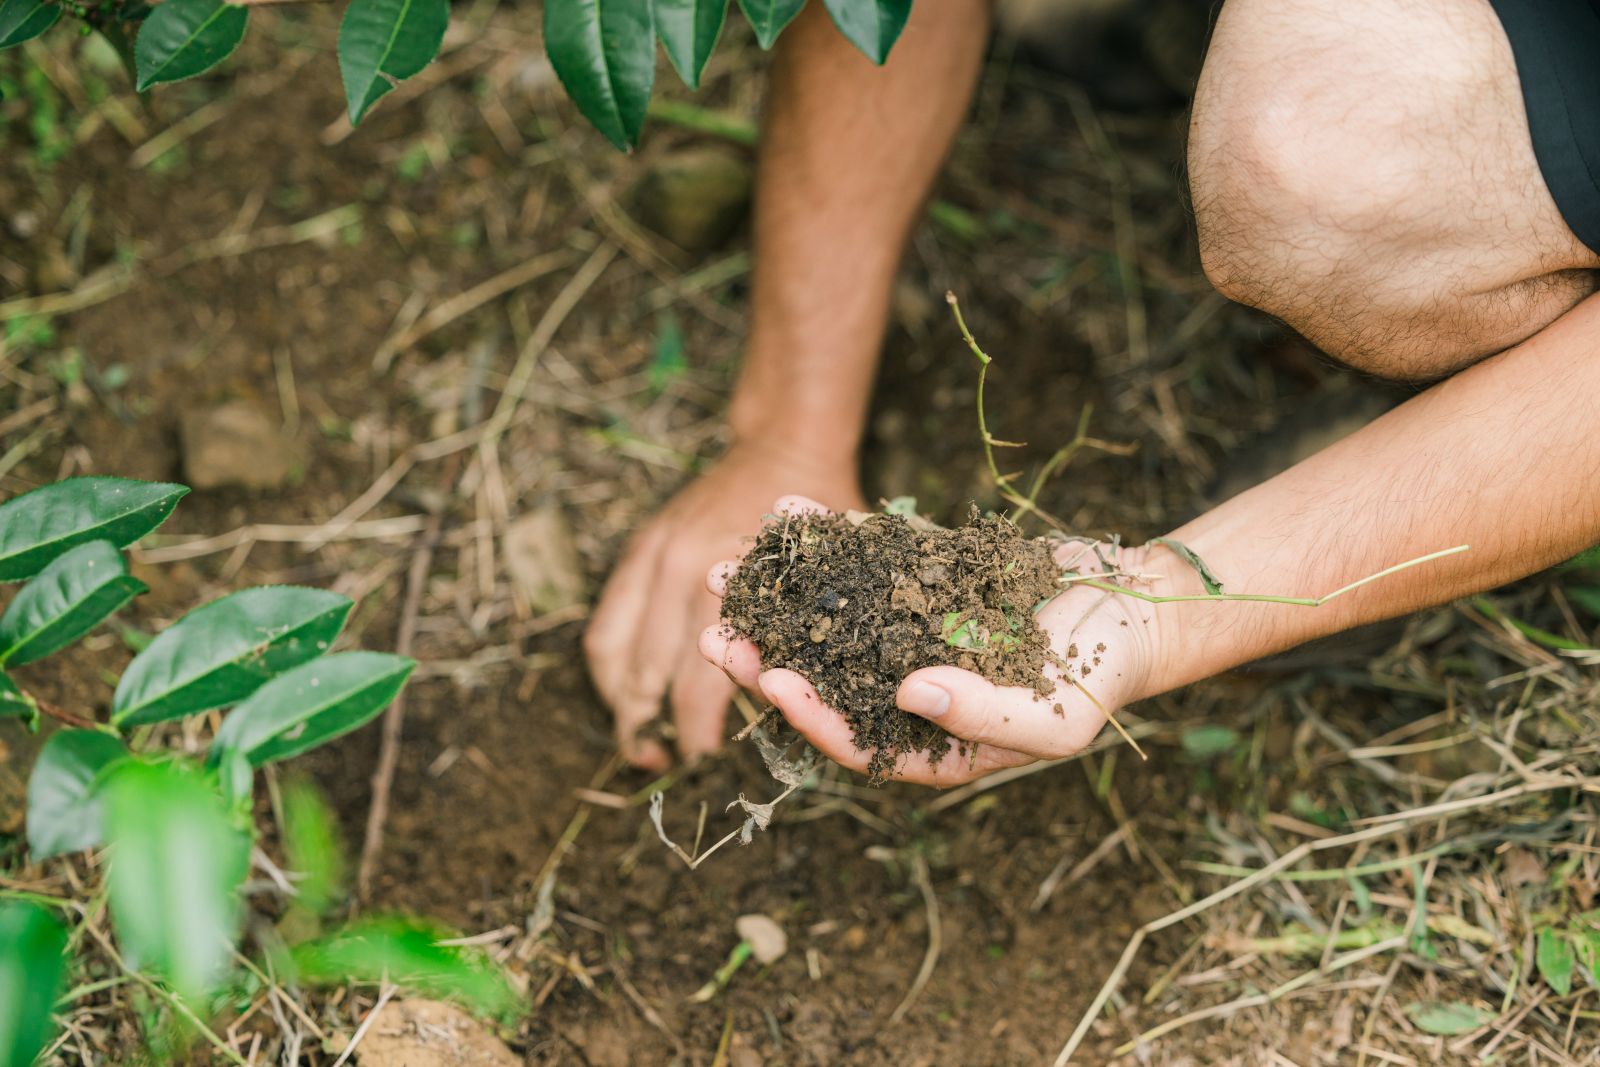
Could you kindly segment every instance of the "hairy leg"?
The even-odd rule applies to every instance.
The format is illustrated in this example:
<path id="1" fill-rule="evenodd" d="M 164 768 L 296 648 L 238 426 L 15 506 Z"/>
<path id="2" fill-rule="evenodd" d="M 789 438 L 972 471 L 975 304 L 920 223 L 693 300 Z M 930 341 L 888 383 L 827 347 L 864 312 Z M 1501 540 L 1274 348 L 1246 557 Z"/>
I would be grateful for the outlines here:
<path id="1" fill-rule="evenodd" d="M 1363 369 L 1398 378 L 1433 379 L 1529 338 L 1594 291 L 1600 259 L 1568 230 L 1538 171 L 1512 51 L 1488 0 L 1230 0 L 1222 10 L 1197 93 L 1191 126 L 1188 168 L 1206 274 L 1225 295 L 1279 316 L 1331 354 Z"/>

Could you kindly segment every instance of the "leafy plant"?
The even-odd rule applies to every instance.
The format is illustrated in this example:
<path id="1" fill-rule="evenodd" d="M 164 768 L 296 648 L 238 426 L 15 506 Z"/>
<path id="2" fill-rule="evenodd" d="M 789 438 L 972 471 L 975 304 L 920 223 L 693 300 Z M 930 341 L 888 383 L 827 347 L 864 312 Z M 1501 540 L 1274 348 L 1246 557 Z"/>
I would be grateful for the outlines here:
<path id="1" fill-rule="evenodd" d="M 121 550 L 161 525 L 188 489 L 182 486 L 100 477 L 68 479 L 0 504 L 0 581 L 26 581 L 0 615 L 0 715 L 37 730 L 41 714 L 67 723 L 45 742 L 28 781 L 25 833 L 33 862 L 89 849 L 108 848 L 107 897 L 124 961 L 189 1017 L 230 974 L 244 906 L 243 888 L 255 839 L 252 805 L 254 769 L 306 751 L 364 725 L 394 700 L 416 664 L 405 657 L 373 652 L 329 652 L 354 604 L 344 596 L 316 589 L 262 586 L 233 593 L 189 612 L 144 646 L 114 687 L 108 724 L 39 699 L 3 671 L 56 654 L 91 631 L 146 588 L 129 574 Z M 30 1064 L 49 1034 L 49 1012 L 66 965 L 66 932 L 23 895 L 0 893 L 0 1067 Z M 364 928 L 356 950 L 345 933 L 292 950 L 311 961 L 348 955 L 415 964 L 426 989 L 454 993 L 485 1010 L 504 1013 L 513 1002 L 499 973 L 437 942 L 433 928 L 401 920 Z M 285 848 L 305 887 L 296 905 L 320 917 L 339 901 L 342 863 L 328 813 L 305 787 L 296 787 L 285 806 Z M 142 748 L 143 727 L 229 707 L 203 762 Z M 329 969 L 305 968 L 306 980 L 343 980 Z"/>
<path id="2" fill-rule="evenodd" d="M 657 41 L 682 80 L 696 90 L 724 29 L 730 0 L 545 0 L 543 15 L 544 46 L 553 68 L 581 113 L 619 150 L 637 145 L 654 89 Z M 86 28 L 101 32 L 121 56 L 138 91 L 204 74 L 229 57 L 247 34 L 250 6 L 218 0 L 166 0 L 153 6 L 145 0 L 0 0 L 0 50 L 37 38 L 69 13 Z M 352 124 L 358 124 L 378 100 L 431 63 L 440 51 L 450 16 L 449 0 L 348 0 L 340 26 L 337 57 Z M 910 15 L 912 0 L 821 0 L 839 31 L 875 63 L 884 63 Z M 763 49 L 770 49 L 807 0 L 737 0 Z"/>

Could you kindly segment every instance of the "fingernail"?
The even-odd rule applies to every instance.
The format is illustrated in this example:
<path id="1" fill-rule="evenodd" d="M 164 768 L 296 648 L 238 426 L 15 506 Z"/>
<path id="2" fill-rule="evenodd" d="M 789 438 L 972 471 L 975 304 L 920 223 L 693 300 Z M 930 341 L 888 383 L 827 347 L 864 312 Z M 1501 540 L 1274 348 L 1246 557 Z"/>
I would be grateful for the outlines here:
<path id="1" fill-rule="evenodd" d="M 900 703 L 902 709 L 926 718 L 937 718 L 945 714 L 950 707 L 951 699 L 947 691 L 938 686 L 926 681 L 917 681 L 906 684 L 901 690 Z"/>

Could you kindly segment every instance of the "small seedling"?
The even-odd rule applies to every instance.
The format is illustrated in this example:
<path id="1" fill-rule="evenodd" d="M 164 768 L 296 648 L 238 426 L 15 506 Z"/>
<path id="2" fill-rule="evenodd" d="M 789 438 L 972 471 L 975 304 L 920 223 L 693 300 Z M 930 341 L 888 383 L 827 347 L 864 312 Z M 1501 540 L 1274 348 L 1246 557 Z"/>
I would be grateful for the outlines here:
<path id="1" fill-rule="evenodd" d="M 182 486 L 94 476 L 55 483 L 0 504 L 0 582 L 24 582 L 0 616 L 0 714 L 36 731 L 43 715 L 65 724 L 45 742 L 28 781 L 25 832 L 32 863 L 90 849 L 110 848 L 105 887 L 120 950 L 113 958 L 186 1024 L 231 1054 L 200 1018 L 208 997 L 227 981 L 234 966 L 255 834 L 253 808 L 254 772 L 358 729 L 394 701 L 416 664 L 405 657 L 373 652 L 331 652 L 354 603 L 340 594 L 310 588 L 265 587 L 240 590 L 191 611 L 142 646 L 115 684 L 108 723 L 83 710 L 58 707 L 23 688 L 7 671 L 58 653 L 89 633 L 146 588 L 128 572 L 122 550 L 162 524 L 189 489 Z M 53 992 L 69 965 L 66 933 L 44 906 L 67 902 L 3 890 L 0 897 L 0 1066 L 29 1064 L 49 1035 Z M 329 819 L 303 791 L 287 806 L 285 835 L 293 862 L 306 864 L 298 905 L 321 915 L 340 897 Z M 411 923 L 364 932 L 341 973 L 321 974 L 300 966 L 305 981 L 402 979 L 399 963 L 423 953 L 428 973 L 448 979 L 456 971 L 411 943 L 425 936 Z M 148 748 L 149 727 L 229 708 L 202 761 Z M 352 940 L 348 932 L 295 946 L 285 964 L 319 959 Z M 479 997 L 487 979 L 459 987 L 462 995 L 483 1008 L 503 1010 L 507 997 Z M 376 954 L 384 966 L 362 970 L 360 953 Z"/>

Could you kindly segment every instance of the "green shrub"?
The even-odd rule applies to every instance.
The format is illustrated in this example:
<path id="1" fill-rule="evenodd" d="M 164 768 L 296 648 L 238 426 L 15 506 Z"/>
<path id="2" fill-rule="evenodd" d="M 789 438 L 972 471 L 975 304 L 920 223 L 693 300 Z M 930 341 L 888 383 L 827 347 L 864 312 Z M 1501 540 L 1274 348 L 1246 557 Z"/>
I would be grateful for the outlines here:
<path id="1" fill-rule="evenodd" d="M 70 723 L 45 742 L 28 781 L 25 833 L 33 862 L 102 846 L 108 850 L 107 896 L 122 960 L 193 1017 L 232 973 L 255 834 L 252 810 L 255 771 L 361 727 L 394 701 L 416 664 L 408 658 L 373 652 L 329 652 L 354 604 L 342 595 L 310 588 L 261 586 L 232 593 L 185 614 L 140 650 L 114 687 L 108 725 L 35 698 L 4 671 L 57 653 L 91 631 L 146 587 L 129 573 L 121 550 L 162 524 L 188 490 L 182 486 L 93 476 L 52 484 L 0 504 L 0 582 L 25 582 L 0 614 L 0 715 L 37 730 L 42 712 Z M 27 1067 L 49 1036 L 51 1008 L 67 966 L 65 933 L 37 895 L 0 892 L 0 1067 Z M 429 927 L 401 920 L 365 921 L 356 943 L 375 958 L 414 960 L 421 988 L 456 996 L 484 1010 L 504 1015 L 515 1006 L 503 975 L 469 955 L 436 945 Z M 296 791 L 283 837 L 308 891 L 292 902 L 317 916 L 336 906 L 341 865 L 330 818 L 313 794 Z M 203 761 L 140 748 L 144 727 L 230 707 Z M 295 947 L 284 963 L 349 955 L 353 935 L 345 931 Z M 336 975 L 324 969 L 307 974 L 307 981 L 366 979 L 364 974 Z"/>

